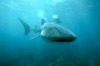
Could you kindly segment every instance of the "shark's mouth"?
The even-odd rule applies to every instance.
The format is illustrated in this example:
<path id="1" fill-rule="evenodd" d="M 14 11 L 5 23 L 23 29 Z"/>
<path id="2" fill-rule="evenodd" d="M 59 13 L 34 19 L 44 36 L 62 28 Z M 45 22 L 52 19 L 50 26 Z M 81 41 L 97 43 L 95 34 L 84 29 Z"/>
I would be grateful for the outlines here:
<path id="1" fill-rule="evenodd" d="M 60 38 L 62 37 L 58 38 L 60 37 L 55 37 L 49 38 L 42 36 L 45 38 L 51 41 L 60 42 L 70 42 L 75 40 L 76 38 L 77 37 L 72 37 Z"/>

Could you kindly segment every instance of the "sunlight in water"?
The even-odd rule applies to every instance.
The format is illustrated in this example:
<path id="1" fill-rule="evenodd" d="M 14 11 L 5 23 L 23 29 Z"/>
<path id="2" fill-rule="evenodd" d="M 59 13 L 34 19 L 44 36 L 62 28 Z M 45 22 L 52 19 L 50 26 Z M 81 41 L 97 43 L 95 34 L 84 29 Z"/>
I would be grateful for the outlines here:
<path id="1" fill-rule="evenodd" d="M 39 10 L 37 14 L 38 17 L 43 18 L 45 17 L 45 14 L 43 10 Z"/>
<path id="2" fill-rule="evenodd" d="M 52 17 L 53 19 L 58 18 L 58 15 L 52 15 Z"/>
<path id="3" fill-rule="evenodd" d="M 66 1 L 64 0 L 51 0 L 51 3 L 55 5 L 59 3 Z"/>

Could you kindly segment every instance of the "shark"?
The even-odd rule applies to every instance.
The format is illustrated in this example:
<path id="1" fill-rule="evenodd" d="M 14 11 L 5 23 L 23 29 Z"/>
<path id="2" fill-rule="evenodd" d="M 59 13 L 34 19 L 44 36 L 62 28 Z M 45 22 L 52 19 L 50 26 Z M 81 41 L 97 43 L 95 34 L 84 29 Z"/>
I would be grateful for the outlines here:
<path id="1" fill-rule="evenodd" d="M 62 42 L 69 42 L 73 41 L 77 38 L 75 34 L 70 30 L 69 29 L 64 27 L 59 24 L 62 23 L 60 19 L 61 18 L 56 17 L 58 18 L 54 18 L 52 22 L 46 22 L 46 20 L 45 19 L 41 19 L 41 26 L 36 26 L 31 30 L 29 25 L 24 22 L 20 17 L 19 20 L 24 28 L 25 30 L 25 36 L 29 34 L 30 31 L 32 31 L 36 33 L 40 33 L 41 34 L 37 36 L 30 39 L 32 40 L 39 37 L 43 37 L 51 41 Z"/>

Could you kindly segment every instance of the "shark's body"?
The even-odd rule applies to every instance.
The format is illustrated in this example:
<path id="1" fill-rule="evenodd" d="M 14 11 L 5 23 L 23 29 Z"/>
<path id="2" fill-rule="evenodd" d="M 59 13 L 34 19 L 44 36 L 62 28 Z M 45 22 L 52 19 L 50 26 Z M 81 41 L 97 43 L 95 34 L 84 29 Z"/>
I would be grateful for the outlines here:
<path id="1" fill-rule="evenodd" d="M 61 26 L 55 22 L 50 22 L 46 23 L 45 20 L 42 20 L 42 25 L 39 27 L 36 26 L 33 30 L 33 31 L 37 32 L 35 31 L 40 32 L 40 36 L 41 36 L 52 41 L 59 41 L 57 42 L 67 41 L 65 42 L 74 41 L 76 39 L 76 35 L 71 31 L 68 29 Z M 23 25 L 25 29 L 25 35 L 27 35 L 29 33 L 30 29 L 30 28 L 25 22 L 20 19 L 20 20 Z M 33 39 L 34 39 L 34 38 L 33 37 Z"/>
<path id="2" fill-rule="evenodd" d="M 53 41 L 72 41 L 76 39 L 76 35 L 68 29 L 61 26 L 55 23 L 45 23 L 42 27 L 41 35 L 44 37 Z"/>

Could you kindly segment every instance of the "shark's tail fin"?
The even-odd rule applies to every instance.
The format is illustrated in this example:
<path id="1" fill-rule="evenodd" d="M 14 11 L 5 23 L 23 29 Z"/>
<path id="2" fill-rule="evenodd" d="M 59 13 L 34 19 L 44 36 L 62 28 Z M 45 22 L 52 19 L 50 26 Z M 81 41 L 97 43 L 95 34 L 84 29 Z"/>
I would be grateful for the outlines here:
<path id="1" fill-rule="evenodd" d="M 30 30 L 29 24 L 28 26 L 20 17 L 19 19 L 25 29 L 25 35 L 29 34 Z"/>

